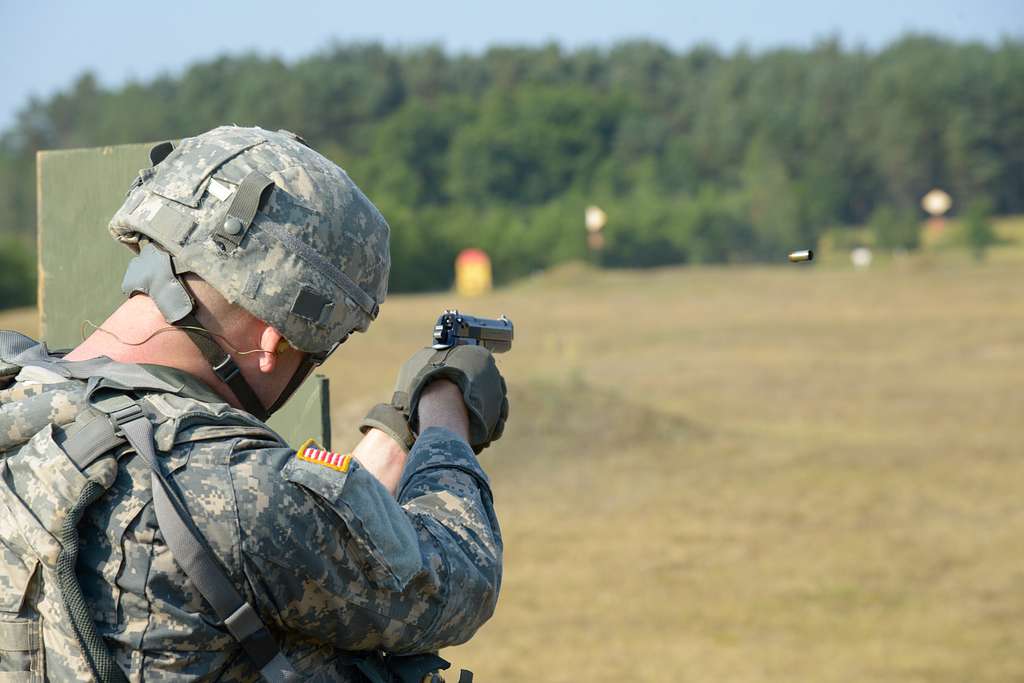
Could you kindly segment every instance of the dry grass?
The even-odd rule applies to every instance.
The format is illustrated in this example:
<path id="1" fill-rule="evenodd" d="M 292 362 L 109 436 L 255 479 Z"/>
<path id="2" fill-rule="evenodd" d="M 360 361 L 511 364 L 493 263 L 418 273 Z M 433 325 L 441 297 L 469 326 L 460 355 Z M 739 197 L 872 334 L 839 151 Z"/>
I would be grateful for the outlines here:
<path id="1" fill-rule="evenodd" d="M 0 310 L 0 329 L 12 329 L 28 335 L 34 338 L 38 335 L 39 327 L 38 315 L 36 309 L 32 308 L 23 308 L 19 309 L 14 309 Z"/>
<path id="2" fill-rule="evenodd" d="M 506 573 L 498 613 L 470 644 L 448 651 L 458 664 L 477 671 L 478 680 L 609 681 L 1007 681 L 1024 679 L 1024 509 L 1021 505 L 1024 314 L 1019 261 L 997 258 L 985 266 L 923 258 L 895 262 L 868 272 L 799 267 L 597 273 L 580 267 L 564 268 L 468 303 L 439 295 L 392 298 L 371 334 L 358 336 L 329 366 L 339 446 L 355 440 L 352 424 L 372 401 L 388 397 L 395 368 L 426 336 L 439 309 L 457 304 L 485 316 L 506 312 L 518 325 L 516 347 L 500 361 L 514 391 L 508 435 L 482 457 L 492 477 L 506 544 Z"/>

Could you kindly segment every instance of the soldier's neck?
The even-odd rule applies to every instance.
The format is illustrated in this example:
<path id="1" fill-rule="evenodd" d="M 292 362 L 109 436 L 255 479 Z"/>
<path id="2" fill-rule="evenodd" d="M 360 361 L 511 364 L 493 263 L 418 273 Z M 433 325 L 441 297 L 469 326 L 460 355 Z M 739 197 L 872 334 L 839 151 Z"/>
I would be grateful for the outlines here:
<path id="1" fill-rule="evenodd" d="M 203 381 L 230 404 L 240 408 L 237 400 L 227 386 L 216 377 L 206 360 L 184 332 L 177 330 L 167 323 L 153 301 L 145 295 L 136 295 L 126 301 L 77 347 L 67 354 L 66 359 L 73 361 L 105 356 L 119 362 L 130 363 L 146 363 L 172 367 L 186 372 Z"/>

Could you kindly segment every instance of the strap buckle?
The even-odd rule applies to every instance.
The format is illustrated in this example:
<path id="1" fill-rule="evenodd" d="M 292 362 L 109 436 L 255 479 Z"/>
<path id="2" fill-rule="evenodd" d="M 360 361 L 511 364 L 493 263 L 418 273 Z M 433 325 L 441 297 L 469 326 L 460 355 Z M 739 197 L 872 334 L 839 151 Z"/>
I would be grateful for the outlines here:
<path id="1" fill-rule="evenodd" d="M 238 366 L 233 360 L 230 355 L 226 355 L 222 361 L 216 365 L 211 366 L 214 372 L 220 380 L 228 384 L 241 372 Z"/>
<path id="2" fill-rule="evenodd" d="M 237 640 L 241 641 L 245 640 L 265 627 L 262 621 L 251 605 L 247 602 L 243 602 L 231 615 L 224 619 L 224 623 L 227 628 Z"/>
<path id="3" fill-rule="evenodd" d="M 133 402 L 129 405 L 112 411 L 108 414 L 118 428 L 120 428 L 127 423 L 144 416 L 142 409 L 138 404 Z"/>
<path id="4" fill-rule="evenodd" d="M 233 613 L 224 619 L 224 624 L 227 629 L 239 643 L 257 667 L 262 670 L 281 655 L 277 644 L 264 623 L 250 603 L 244 601 Z M 290 666 L 285 659 L 282 664 L 290 670 Z M 280 668 L 278 664 L 274 668 Z"/>

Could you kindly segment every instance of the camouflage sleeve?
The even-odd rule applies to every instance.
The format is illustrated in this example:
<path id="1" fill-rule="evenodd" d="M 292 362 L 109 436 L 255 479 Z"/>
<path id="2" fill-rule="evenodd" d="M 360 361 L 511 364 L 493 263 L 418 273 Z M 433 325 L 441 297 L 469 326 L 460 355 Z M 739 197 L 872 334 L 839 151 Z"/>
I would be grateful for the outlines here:
<path id="1" fill-rule="evenodd" d="M 468 445 L 446 429 L 426 429 L 410 453 L 397 502 L 378 481 L 354 459 L 325 464 L 299 459 L 293 450 L 258 448 L 234 453 L 231 469 L 239 515 L 244 571 L 264 616 L 279 627 L 346 650 L 386 650 L 397 653 L 423 652 L 466 641 L 493 612 L 500 583 L 502 545 L 487 478 Z"/>

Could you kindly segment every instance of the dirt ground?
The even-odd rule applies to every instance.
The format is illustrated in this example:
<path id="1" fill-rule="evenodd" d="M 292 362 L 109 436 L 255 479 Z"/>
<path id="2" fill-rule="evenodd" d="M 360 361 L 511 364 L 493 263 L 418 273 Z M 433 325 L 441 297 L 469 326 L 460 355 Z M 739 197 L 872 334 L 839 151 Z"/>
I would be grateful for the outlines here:
<path id="1" fill-rule="evenodd" d="M 569 266 L 468 302 L 450 295 L 392 296 L 369 335 L 357 335 L 325 368 L 331 379 L 337 448 L 349 446 L 358 435 L 352 426 L 371 403 L 388 398 L 394 373 L 404 358 L 426 341 L 439 310 L 456 305 L 479 315 L 507 314 L 516 322 L 516 347 L 499 361 L 513 391 L 507 435 L 481 457 L 491 475 L 506 545 L 505 577 L 498 612 L 470 643 L 445 653 L 484 681 L 861 681 L 998 682 L 1024 680 L 1024 534 L 1022 420 L 1024 413 L 1024 302 L 1020 261 L 995 258 L 984 267 L 962 259 L 904 259 L 864 272 L 828 267 L 704 268 L 603 272 Z M 31 311 L 0 315 L 0 324 L 34 332 Z"/>

